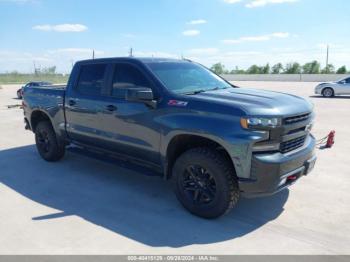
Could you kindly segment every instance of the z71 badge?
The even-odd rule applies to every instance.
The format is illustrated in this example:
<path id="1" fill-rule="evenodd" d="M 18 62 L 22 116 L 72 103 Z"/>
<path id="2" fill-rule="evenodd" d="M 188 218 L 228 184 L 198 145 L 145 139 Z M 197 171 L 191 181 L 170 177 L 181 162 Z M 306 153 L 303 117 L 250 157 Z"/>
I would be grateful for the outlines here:
<path id="1" fill-rule="evenodd" d="M 176 100 L 169 100 L 168 103 L 169 106 L 178 106 L 183 107 L 187 106 L 188 102 Z"/>

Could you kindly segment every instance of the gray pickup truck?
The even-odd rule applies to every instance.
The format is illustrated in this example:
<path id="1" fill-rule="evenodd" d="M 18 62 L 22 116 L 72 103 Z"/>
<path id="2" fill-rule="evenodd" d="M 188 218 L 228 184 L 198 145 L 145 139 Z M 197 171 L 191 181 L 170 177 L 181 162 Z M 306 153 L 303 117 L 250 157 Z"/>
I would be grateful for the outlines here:
<path id="1" fill-rule="evenodd" d="M 251 197 L 270 195 L 285 189 L 312 170 L 316 161 L 315 152 L 315 140 L 310 132 L 314 120 L 313 105 L 302 98 L 292 95 L 277 92 L 240 88 L 231 84 L 204 67 L 191 61 L 154 58 L 110 58 L 76 62 L 66 86 L 56 87 L 29 87 L 24 90 L 24 111 L 26 128 L 34 132 L 38 152 L 46 161 L 58 161 L 63 157 L 67 146 L 72 145 L 86 151 L 106 154 L 114 159 L 122 159 L 130 164 L 172 180 L 177 198 L 187 210 L 196 215 L 207 218 L 214 218 L 224 214 L 236 205 L 241 195 Z"/>

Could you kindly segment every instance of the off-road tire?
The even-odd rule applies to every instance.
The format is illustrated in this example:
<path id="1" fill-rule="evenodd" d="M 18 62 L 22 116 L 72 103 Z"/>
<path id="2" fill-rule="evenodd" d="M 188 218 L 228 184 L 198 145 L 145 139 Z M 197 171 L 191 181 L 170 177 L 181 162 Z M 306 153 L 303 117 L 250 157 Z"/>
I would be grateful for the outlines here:
<path id="1" fill-rule="evenodd" d="M 54 130 L 53 129 L 51 124 L 47 121 L 41 121 L 43 122 L 39 122 L 35 129 L 35 138 L 37 149 L 41 157 L 45 160 L 51 162 L 57 161 L 63 158 L 63 157 L 65 153 L 65 144 L 59 141 L 58 140 Z"/>
<path id="2" fill-rule="evenodd" d="M 240 196 L 238 184 L 234 169 L 231 163 L 220 152 L 210 148 L 205 147 L 189 149 L 178 157 L 173 167 L 172 173 L 172 177 L 175 194 L 180 202 L 188 211 L 197 216 L 209 219 L 216 218 L 229 212 L 237 203 Z M 187 168 L 194 165 L 202 167 L 204 168 L 199 170 L 206 170 L 212 179 L 215 180 L 215 193 L 212 202 L 199 204 L 197 203 L 188 196 L 189 192 L 184 189 L 183 182 L 183 176 L 188 173 Z"/>

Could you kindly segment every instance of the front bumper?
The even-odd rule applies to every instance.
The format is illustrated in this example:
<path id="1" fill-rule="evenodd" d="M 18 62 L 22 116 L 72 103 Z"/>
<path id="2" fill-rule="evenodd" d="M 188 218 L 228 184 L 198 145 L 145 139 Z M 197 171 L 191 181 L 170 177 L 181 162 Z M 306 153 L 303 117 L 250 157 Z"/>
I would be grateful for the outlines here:
<path id="1" fill-rule="evenodd" d="M 316 142 L 314 137 L 310 135 L 306 140 L 304 146 L 294 151 L 284 154 L 278 153 L 254 154 L 252 158 L 251 173 L 251 179 L 239 179 L 239 186 L 243 196 L 250 197 L 256 197 L 270 195 L 274 194 L 288 187 L 296 182 L 301 177 L 308 174 L 312 170 L 316 160 L 315 151 Z"/>
<path id="2" fill-rule="evenodd" d="M 322 93 L 323 88 L 326 87 L 324 85 L 320 85 L 316 87 L 315 86 L 314 93 L 317 94 L 321 95 Z"/>

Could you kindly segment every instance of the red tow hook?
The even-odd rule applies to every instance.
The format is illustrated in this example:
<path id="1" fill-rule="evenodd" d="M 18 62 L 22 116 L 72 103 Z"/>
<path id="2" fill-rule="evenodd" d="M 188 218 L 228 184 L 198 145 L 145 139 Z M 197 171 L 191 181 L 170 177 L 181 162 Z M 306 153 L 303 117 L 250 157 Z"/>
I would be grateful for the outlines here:
<path id="1" fill-rule="evenodd" d="M 329 133 L 328 137 L 325 147 L 330 148 L 334 145 L 335 131 L 333 130 Z"/>
<path id="2" fill-rule="evenodd" d="M 320 149 L 330 148 L 334 145 L 335 141 L 335 132 L 333 129 L 328 135 L 316 141 L 317 143 L 315 144 L 319 147 L 317 148 Z"/>
<path id="3" fill-rule="evenodd" d="M 287 181 L 293 181 L 297 180 L 298 176 L 296 175 L 292 175 L 287 177 Z"/>

